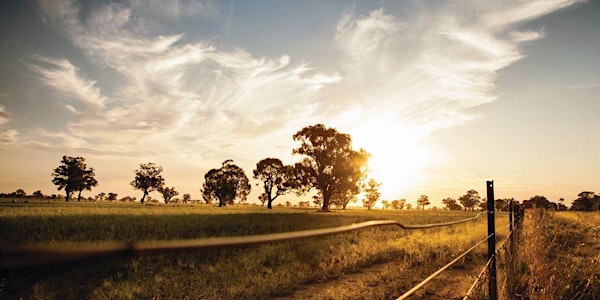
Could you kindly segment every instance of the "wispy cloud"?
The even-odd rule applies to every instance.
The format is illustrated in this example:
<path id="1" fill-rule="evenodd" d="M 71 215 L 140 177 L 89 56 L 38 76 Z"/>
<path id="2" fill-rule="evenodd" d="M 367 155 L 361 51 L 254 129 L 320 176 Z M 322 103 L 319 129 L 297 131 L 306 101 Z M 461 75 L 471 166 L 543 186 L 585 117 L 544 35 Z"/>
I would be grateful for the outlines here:
<path id="1" fill-rule="evenodd" d="M 4 106 L 0 105 L 0 125 L 4 124 L 10 121 L 13 117 L 13 115 L 5 111 L 5 110 Z"/>
<path id="2" fill-rule="evenodd" d="M 445 2 L 444 7 L 429 8 L 423 4 L 412 16 L 399 15 L 384 8 L 371 11 L 366 15 L 344 14 L 335 28 L 335 35 L 325 42 L 336 46 L 337 52 L 326 72 L 302 58 L 284 54 L 271 57 L 261 57 L 243 49 L 219 49 L 211 39 L 190 42 L 185 39 L 187 32 L 153 31 L 147 27 L 156 18 L 171 18 L 191 16 L 219 17 L 215 3 L 200 1 L 131 1 L 98 5 L 85 12 L 76 1 L 38 1 L 43 19 L 68 38 L 96 66 L 110 71 L 120 80 L 117 86 L 100 90 L 95 82 L 103 78 L 91 78 L 67 60 L 38 56 L 29 66 L 42 82 L 76 101 L 64 105 L 73 115 L 65 132 L 40 131 L 38 135 L 49 137 L 54 143 L 79 148 L 93 148 L 96 153 L 128 152 L 186 156 L 192 160 L 235 158 L 257 161 L 259 155 L 289 155 L 292 133 L 313 122 L 325 122 L 353 135 L 357 144 L 372 152 L 376 164 L 395 164 L 397 170 L 417 169 L 427 162 L 427 149 L 418 145 L 419 141 L 434 131 L 462 124 L 476 117 L 468 109 L 496 100 L 495 83 L 498 71 L 514 63 L 526 55 L 519 46 L 546 36 L 543 29 L 519 29 L 520 23 L 575 4 L 581 1 L 555 1 Z M 400 148 L 404 156 L 398 159 Z"/>
<path id="3" fill-rule="evenodd" d="M 28 63 L 29 68 L 38 75 L 41 82 L 63 93 L 68 97 L 85 105 L 87 109 L 98 112 L 103 108 L 105 100 L 97 86 L 95 81 L 83 78 L 79 73 L 76 67 L 71 64 L 68 60 L 62 59 L 53 59 L 37 55 L 33 57 L 38 63 Z M 74 106 L 68 105 L 67 108 L 71 111 L 76 112 Z"/>

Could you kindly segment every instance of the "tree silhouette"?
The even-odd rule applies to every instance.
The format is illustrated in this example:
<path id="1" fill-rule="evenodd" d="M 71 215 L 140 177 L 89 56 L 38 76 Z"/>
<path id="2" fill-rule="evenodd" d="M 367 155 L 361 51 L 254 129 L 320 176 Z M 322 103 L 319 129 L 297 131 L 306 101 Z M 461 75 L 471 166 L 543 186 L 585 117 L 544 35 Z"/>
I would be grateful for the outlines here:
<path id="1" fill-rule="evenodd" d="M 232 160 L 227 160 L 222 163 L 222 167 L 218 169 L 210 169 L 205 175 L 205 182 L 201 190 L 203 198 L 206 203 L 211 203 L 214 201 L 219 201 L 219 208 L 228 204 L 233 204 L 236 199 L 238 199 L 240 203 L 246 201 L 247 197 L 251 190 L 251 187 L 243 169 L 234 164 Z"/>
<path id="2" fill-rule="evenodd" d="M 31 195 L 35 198 L 44 198 L 44 196 L 41 190 L 38 190 L 36 191 Z"/>
<path id="3" fill-rule="evenodd" d="M 301 171 L 297 172 L 301 178 L 300 182 L 305 187 L 304 192 L 314 188 L 318 191 L 318 195 L 322 200 L 322 206 L 321 211 L 329 211 L 330 200 L 337 195 L 338 197 L 360 191 L 361 182 L 365 177 L 368 155 L 364 150 L 354 151 L 351 146 L 351 135 L 339 133 L 335 128 L 326 128 L 322 123 L 303 128 L 293 135 L 293 139 L 302 143 L 299 147 L 293 150 L 293 154 L 303 155 L 304 159 L 299 163 L 302 167 Z"/>
<path id="4" fill-rule="evenodd" d="M 528 200 L 524 200 L 523 203 L 523 207 L 527 209 L 536 208 L 551 209 L 556 208 L 556 204 L 551 202 L 544 196 L 537 195 L 532 197 Z"/>
<path id="5" fill-rule="evenodd" d="M 187 193 L 185 194 L 183 194 L 183 203 L 186 203 L 191 202 L 191 195 Z"/>
<path id="6" fill-rule="evenodd" d="M 392 200 L 391 204 L 392 208 L 397 209 L 403 209 L 406 203 L 406 199 L 394 199 L 396 200 Z"/>
<path id="7" fill-rule="evenodd" d="M 108 201 L 113 201 L 117 200 L 118 194 L 116 193 L 109 192 L 107 198 Z"/>
<path id="8" fill-rule="evenodd" d="M 595 211 L 600 209 L 600 197 L 593 192 L 589 191 L 584 191 L 578 194 L 578 198 L 573 201 L 571 208 L 572 210 L 583 211 Z"/>
<path id="9" fill-rule="evenodd" d="M 464 208 L 465 210 L 470 209 L 473 211 L 475 206 L 479 204 L 481 199 L 479 196 L 478 192 L 474 190 L 469 190 L 465 195 L 461 196 L 458 200 Z"/>
<path id="10" fill-rule="evenodd" d="M 168 204 L 171 199 L 176 196 L 180 193 L 176 191 L 174 187 L 168 188 L 170 187 L 159 187 L 157 190 L 162 196 L 164 200 L 165 204 Z"/>
<path id="11" fill-rule="evenodd" d="M 165 181 L 161 174 L 160 174 L 163 170 L 162 166 L 158 166 L 154 163 L 150 162 L 151 163 L 141 164 L 139 169 L 134 171 L 135 175 L 134 180 L 130 184 L 134 189 L 138 189 L 143 191 L 143 195 L 141 199 L 141 204 L 143 204 L 146 197 L 149 193 L 163 186 Z"/>
<path id="12" fill-rule="evenodd" d="M 27 194 L 26 193 L 23 189 L 17 189 L 16 191 L 11 194 L 15 195 L 13 196 L 17 198 L 22 198 L 26 197 Z"/>
<path id="13" fill-rule="evenodd" d="M 371 178 L 366 185 L 365 194 L 365 198 L 364 202 L 365 208 L 366 206 L 368 210 L 372 210 L 371 209 L 379 199 L 381 195 L 379 191 L 379 188 L 382 184 L 378 182 Z"/>
<path id="14" fill-rule="evenodd" d="M 442 202 L 446 207 L 449 210 L 462 210 L 462 207 L 458 204 L 456 200 L 451 198 L 446 198 L 442 200 Z"/>
<path id="15" fill-rule="evenodd" d="M 58 190 L 64 189 L 66 194 L 66 203 L 70 200 L 71 193 L 77 191 L 79 192 L 78 197 L 78 201 L 80 201 L 81 193 L 84 189 L 89 190 L 98 183 L 94 177 L 95 175 L 93 167 L 88 169 L 83 157 L 71 157 L 63 156 L 61 163 L 54 171 L 52 174 L 53 178 L 52 183 L 58 186 Z"/>
<path id="16" fill-rule="evenodd" d="M 272 209 L 272 202 L 279 196 L 289 193 L 292 189 L 294 185 L 293 182 L 293 167 L 284 165 L 278 158 L 265 158 L 258 162 L 256 168 L 253 172 L 253 178 L 259 180 L 263 183 L 264 193 L 260 196 L 259 200 L 266 199 L 268 209 Z"/>
<path id="17" fill-rule="evenodd" d="M 421 206 L 421 207 L 424 211 L 425 206 L 429 205 L 431 204 L 429 200 L 427 195 L 421 195 L 417 201 L 417 206 Z"/>

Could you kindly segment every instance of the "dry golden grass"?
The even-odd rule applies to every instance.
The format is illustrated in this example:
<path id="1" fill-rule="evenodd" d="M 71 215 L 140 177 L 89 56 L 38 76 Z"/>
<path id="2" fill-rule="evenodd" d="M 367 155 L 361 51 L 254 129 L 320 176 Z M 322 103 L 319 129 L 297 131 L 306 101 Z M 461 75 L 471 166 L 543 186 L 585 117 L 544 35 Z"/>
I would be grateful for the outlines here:
<path id="1" fill-rule="evenodd" d="M 411 231 L 400 230 L 396 227 L 383 227 L 319 238 L 237 249 L 214 250 L 201 252 L 169 253 L 131 257 L 115 257 L 70 265 L 10 272 L 2 275 L 4 284 L 0 298 L 57 299 L 259 299 L 292 296 L 297 291 L 313 285 L 339 279 L 348 274 L 358 274 L 375 266 L 383 266 L 384 271 L 373 277 L 359 277 L 352 284 L 365 287 L 362 291 L 346 294 L 334 291 L 319 293 L 326 298 L 336 299 L 351 298 L 387 298 L 397 296 L 420 280 L 487 235 L 485 217 L 478 220 L 448 227 Z M 337 211 L 329 214 L 317 213 L 312 210 L 281 208 L 270 211 L 260 207 L 236 206 L 219 209 L 209 206 L 159 206 L 151 207 L 127 204 L 60 204 L 30 203 L 21 206 L 0 205 L 1 240 L 12 244 L 35 243 L 62 243 L 194 238 L 259 234 L 338 226 L 378 219 L 394 219 L 406 224 L 420 224 L 452 221 L 471 217 L 474 213 L 441 211 Z M 460 264 L 466 265 L 475 260 L 479 262 L 485 255 L 485 247 L 481 247 L 464 259 Z M 498 228 L 505 227 L 507 222 L 504 216 L 497 220 Z M 362 293 L 365 289 L 372 291 L 371 296 Z M 372 285 L 382 285 L 378 290 Z"/>
<path id="2" fill-rule="evenodd" d="M 516 283 L 515 296 L 526 299 L 598 299 L 600 295 L 600 215 L 596 212 L 547 212 L 540 210 L 531 210 L 527 212 L 523 228 L 523 235 L 519 242 L 517 261 L 515 273 Z"/>

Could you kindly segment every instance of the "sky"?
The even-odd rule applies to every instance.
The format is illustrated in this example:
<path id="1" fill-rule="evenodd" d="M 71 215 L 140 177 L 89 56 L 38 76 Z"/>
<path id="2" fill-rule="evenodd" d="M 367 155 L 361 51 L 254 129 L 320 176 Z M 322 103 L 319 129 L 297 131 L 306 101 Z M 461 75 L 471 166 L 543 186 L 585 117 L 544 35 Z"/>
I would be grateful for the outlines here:
<path id="1" fill-rule="evenodd" d="M 39 189 L 46 194 L 59 193 L 50 180 L 63 155 L 84 157 L 95 170 L 99 185 L 83 196 L 93 196 L 101 192 L 142 197 L 129 185 L 139 164 L 153 162 L 163 167 L 166 184 L 199 200 L 204 173 L 231 158 L 250 178 L 258 160 L 274 156 L 288 165 L 302 158 L 291 154 L 298 145 L 291 136 L 304 127 L 320 123 L 351 135 L 355 149 L 363 148 L 371 154 L 370 176 L 381 182 L 382 199 L 406 199 L 414 205 L 421 194 L 427 195 L 435 206 L 445 197 L 457 198 L 473 188 L 485 197 L 486 180 L 494 180 L 496 198 L 528 199 L 539 194 L 554 202 L 563 197 L 568 204 L 582 191 L 600 192 L 600 138 L 600 1 L 559 0 L 453 1 L 430 0 L 400 1 L 238 1 L 152 0 L 93 1 L 60 0 L 12 1 L 0 3 L 0 145 L 0 192 L 12 192 L 21 187 L 29 194 Z M 257 202 L 261 187 L 254 185 L 248 202 Z M 289 195 L 278 201 L 297 201 L 296 196 Z"/>

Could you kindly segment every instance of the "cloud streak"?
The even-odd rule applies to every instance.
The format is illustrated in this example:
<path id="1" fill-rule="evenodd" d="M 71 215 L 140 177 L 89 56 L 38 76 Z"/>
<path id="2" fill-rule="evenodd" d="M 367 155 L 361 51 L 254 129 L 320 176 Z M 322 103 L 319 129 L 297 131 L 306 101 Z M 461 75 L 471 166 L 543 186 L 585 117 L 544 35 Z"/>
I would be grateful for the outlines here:
<path id="1" fill-rule="evenodd" d="M 186 32 L 171 32 L 160 27 L 163 21 L 186 17 L 218 18 L 220 13 L 215 3 L 200 1 L 131 1 L 98 5 L 86 12 L 75 0 L 39 1 L 41 17 L 72 42 L 95 67 L 109 70 L 120 83 L 102 90 L 97 86 L 104 78 L 90 78 L 68 60 L 37 55 L 28 65 L 39 81 L 70 99 L 64 106 L 72 115 L 63 132 L 37 131 L 38 136 L 47 138 L 52 144 L 110 154 L 131 152 L 180 156 L 196 161 L 238 158 L 249 164 L 267 155 L 289 156 L 292 134 L 303 126 L 322 121 L 352 135 L 357 143 L 372 152 L 375 166 L 407 170 L 397 178 L 399 183 L 427 163 L 428 150 L 418 143 L 431 132 L 462 124 L 476 117 L 468 109 L 496 101 L 495 86 L 497 72 L 524 57 L 520 45 L 545 37 L 544 29 L 518 29 L 523 22 L 575 4 L 581 1 L 503 1 L 447 2 L 444 7 L 418 6 L 413 15 L 404 15 L 385 8 L 373 10 L 365 15 L 343 14 L 335 29 L 335 35 L 323 42 L 334 46 L 337 52 L 331 59 L 334 67 L 323 71 L 318 65 L 307 63 L 305 57 L 291 57 L 285 53 L 271 57 L 262 57 L 243 49 L 219 49 L 211 39 L 186 41 Z M 406 148 L 399 159 L 398 151 Z"/>

